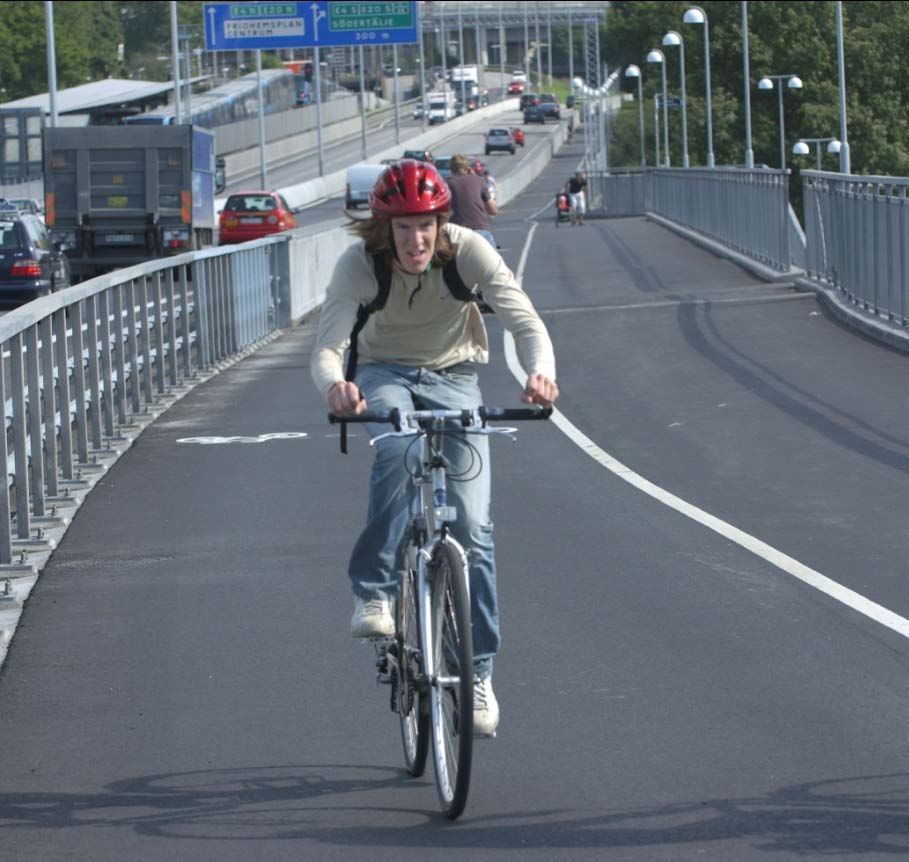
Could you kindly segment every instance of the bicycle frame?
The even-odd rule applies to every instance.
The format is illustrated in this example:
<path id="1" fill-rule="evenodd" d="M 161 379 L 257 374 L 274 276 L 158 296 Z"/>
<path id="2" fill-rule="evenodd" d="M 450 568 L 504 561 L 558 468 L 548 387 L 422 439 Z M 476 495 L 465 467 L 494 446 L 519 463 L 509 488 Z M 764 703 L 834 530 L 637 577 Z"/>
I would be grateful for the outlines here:
<path id="1" fill-rule="evenodd" d="M 414 499 L 413 521 L 416 534 L 425 539 L 416 553 L 417 593 L 420 609 L 421 635 L 426 648 L 423 658 L 426 680 L 430 686 L 447 686 L 459 684 L 458 678 L 440 675 L 440 669 L 435 666 L 435 646 L 433 642 L 429 566 L 437 547 L 443 542 L 455 547 L 467 573 L 467 553 L 447 529 L 449 523 L 457 518 L 457 508 L 448 505 L 447 494 L 446 473 L 441 451 L 441 442 L 444 432 L 443 419 L 433 419 L 433 428 L 424 433 L 422 458 L 423 476 L 413 479 L 417 492 Z M 469 578 L 466 579 L 469 597 Z"/>

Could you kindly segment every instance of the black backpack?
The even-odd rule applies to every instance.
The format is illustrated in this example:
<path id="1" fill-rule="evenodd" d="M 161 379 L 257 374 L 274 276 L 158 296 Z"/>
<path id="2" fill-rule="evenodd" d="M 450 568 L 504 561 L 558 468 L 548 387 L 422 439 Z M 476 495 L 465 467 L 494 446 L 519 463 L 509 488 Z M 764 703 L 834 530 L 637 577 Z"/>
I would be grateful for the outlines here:
<path id="1" fill-rule="evenodd" d="M 389 297 L 391 285 L 391 269 L 387 252 L 379 252 L 373 255 L 374 271 L 379 288 L 378 292 L 371 302 L 359 306 L 355 323 L 350 335 L 348 359 L 345 375 L 345 381 L 353 381 L 356 372 L 358 360 L 357 338 L 372 314 L 384 308 Z M 463 302 L 476 302 L 482 313 L 494 313 L 493 309 L 484 301 L 482 293 L 477 289 L 472 291 L 459 275 L 455 262 L 454 256 L 443 266 L 443 279 L 452 296 Z M 346 437 L 346 423 L 341 421 L 341 451 L 347 454 Z"/>

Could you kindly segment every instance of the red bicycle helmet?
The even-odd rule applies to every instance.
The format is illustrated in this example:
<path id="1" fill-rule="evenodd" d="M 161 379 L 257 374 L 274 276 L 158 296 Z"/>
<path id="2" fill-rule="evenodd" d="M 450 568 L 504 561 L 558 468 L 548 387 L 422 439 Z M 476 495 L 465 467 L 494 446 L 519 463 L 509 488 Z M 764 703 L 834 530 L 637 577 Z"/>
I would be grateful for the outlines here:
<path id="1" fill-rule="evenodd" d="M 379 177 L 369 197 L 369 206 L 374 216 L 393 217 L 446 212 L 450 209 L 451 191 L 433 164 L 408 159 L 399 161 L 386 168 Z"/>

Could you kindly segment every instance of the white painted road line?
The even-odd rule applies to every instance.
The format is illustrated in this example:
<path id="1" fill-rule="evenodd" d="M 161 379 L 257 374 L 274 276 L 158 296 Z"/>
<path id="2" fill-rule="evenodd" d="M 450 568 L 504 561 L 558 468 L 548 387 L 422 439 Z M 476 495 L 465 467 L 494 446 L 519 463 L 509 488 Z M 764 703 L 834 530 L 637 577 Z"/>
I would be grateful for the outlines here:
<path id="1" fill-rule="evenodd" d="M 708 528 L 794 577 L 863 615 L 905 637 L 909 637 L 909 620 L 895 613 L 803 564 L 755 537 L 693 505 L 646 479 L 599 447 L 558 410 L 554 409 L 551 420 L 569 439 L 596 461 L 619 478 L 666 506 Z M 513 338 L 509 332 L 504 332 L 504 348 L 508 368 L 522 387 L 526 382 L 526 376 L 519 363 Z M 521 284 L 533 235 L 539 223 L 535 222 L 527 236 L 516 273 L 516 279 Z"/>

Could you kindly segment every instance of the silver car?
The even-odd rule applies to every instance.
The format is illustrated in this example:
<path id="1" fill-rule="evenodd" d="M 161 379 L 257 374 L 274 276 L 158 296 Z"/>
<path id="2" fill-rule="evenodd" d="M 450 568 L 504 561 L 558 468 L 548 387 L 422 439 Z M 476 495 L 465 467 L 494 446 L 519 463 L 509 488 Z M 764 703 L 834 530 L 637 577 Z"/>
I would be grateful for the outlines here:
<path id="1" fill-rule="evenodd" d="M 489 131 L 486 136 L 485 151 L 486 156 L 495 151 L 506 151 L 513 155 L 515 152 L 515 143 L 508 129 L 500 128 L 494 128 Z"/>

